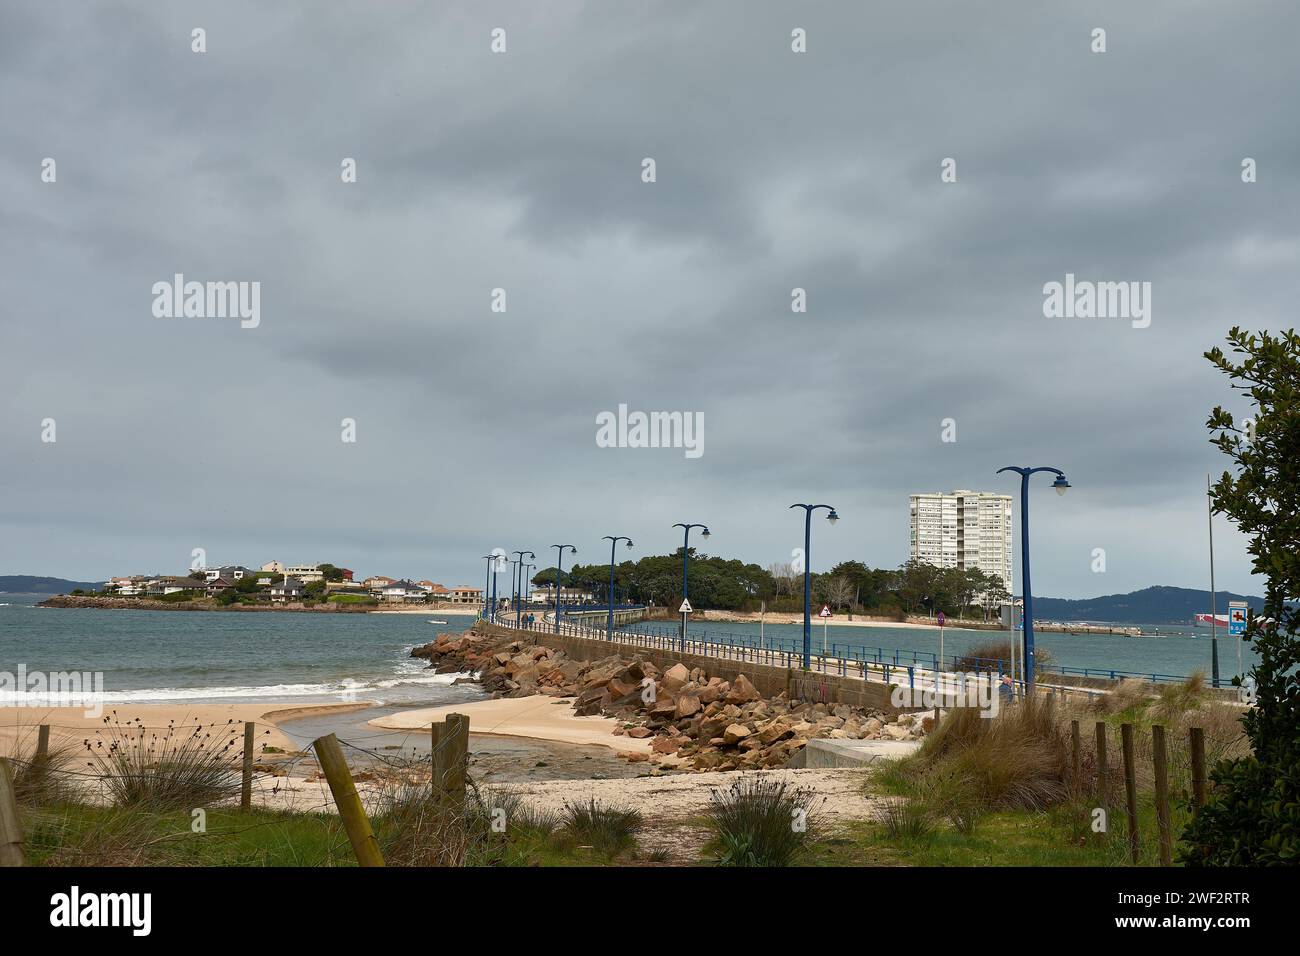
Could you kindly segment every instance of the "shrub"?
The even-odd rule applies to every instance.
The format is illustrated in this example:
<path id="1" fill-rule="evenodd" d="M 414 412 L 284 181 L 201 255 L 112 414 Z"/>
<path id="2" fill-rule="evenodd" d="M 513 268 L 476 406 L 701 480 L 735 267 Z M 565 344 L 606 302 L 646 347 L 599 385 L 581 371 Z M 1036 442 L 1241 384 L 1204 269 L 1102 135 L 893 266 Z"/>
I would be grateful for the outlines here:
<path id="1" fill-rule="evenodd" d="M 122 723 L 114 712 L 104 718 L 107 740 L 83 741 L 90 758 L 88 764 L 97 771 L 113 804 L 123 807 L 149 807 L 157 809 L 192 809 L 235 797 L 241 789 L 242 726 L 231 720 L 223 725 L 177 725 L 171 721 L 162 732 L 145 727 L 139 718 Z"/>
<path id="2" fill-rule="evenodd" d="M 706 823 L 712 835 L 708 848 L 716 854 L 719 865 L 778 867 L 792 865 L 805 850 L 814 824 L 814 791 L 793 788 L 786 782 L 773 780 L 757 775 L 745 775 L 729 789 L 712 792 Z"/>
<path id="3" fill-rule="evenodd" d="M 1002 673 L 1011 673 L 1012 646 L 1009 640 L 1002 639 L 983 642 L 968 649 L 965 653 L 954 657 L 954 670 L 967 672 L 996 670 L 1000 667 Z M 1052 661 L 1052 655 L 1044 648 L 1035 648 L 1035 673 L 1040 676 Z M 1021 656 L 1017 645 L 1016 661 L 1018 676 L 1021 665 Z"/>
<path id="4" fill-rule="evenodd" d="M 644 825 L 644 817 L 636 810 L 602 806 L 594 797 L 583 803 L 565 804 L 559 829 L 562 836 L 570 841 L 590 846 L 600 854 L 612 857 L 635 846 L 635 837 Z"/>

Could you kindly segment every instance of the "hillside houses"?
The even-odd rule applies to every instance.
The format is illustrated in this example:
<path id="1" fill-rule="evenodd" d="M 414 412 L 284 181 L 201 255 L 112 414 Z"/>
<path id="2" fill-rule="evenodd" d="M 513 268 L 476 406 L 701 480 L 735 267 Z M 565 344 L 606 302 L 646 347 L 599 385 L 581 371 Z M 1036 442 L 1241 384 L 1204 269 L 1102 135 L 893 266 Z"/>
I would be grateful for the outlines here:
<path id="1" fill-rule="evenodd" d="M 288 565 L 277 560 L 264 563 L 255 569 L 237 565 L 197 569 L 186 576 L 166 575 L 127 575 L 110 578 L 103 586 L 104 595 L 182 601 L 205 597 L 216 599 L 218 603 L 260 603 L 288 604 L 339 603 L 352 605 L 401 604 L 476 604 L 482 601 L 482 589 L 469 587 L 449 588 L 430 580 L 397 579 L 383 575 L 356 579 L 352 570 L 329 564 Z"/>

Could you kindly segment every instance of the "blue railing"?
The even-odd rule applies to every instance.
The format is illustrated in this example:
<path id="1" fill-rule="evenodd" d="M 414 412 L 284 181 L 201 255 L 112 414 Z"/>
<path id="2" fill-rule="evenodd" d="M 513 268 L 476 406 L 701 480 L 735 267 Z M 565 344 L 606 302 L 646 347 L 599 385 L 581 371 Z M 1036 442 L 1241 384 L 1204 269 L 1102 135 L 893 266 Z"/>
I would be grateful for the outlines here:
<path id="1" fill-rule="evenodd" d="M 895 668 L 911 665 L 939 669 L 939 656 L 933 652 L 831 642 L 822 656 L 830 660 L 846 660 L 856 664 L 891 665 Z M 777 638 L 704 630 L 691 633 L 691 638 L 703 643 L 763 650 L 801 652 L 801 638 Z M 1188 680 L 1185 676 L 1107 668 L 1046 665 L 1040 669 L 1044 673 L 1113 679 L 1136 678 L 1152 683 L 1180 683 Z M 952 653 L 944 656 L 942 670 L 971 670 L 978 674 L 995 673 L 1000 677 L 1004 672 L 1006 661 Z M 678 630 L 674 627 L 664 628 L 639 625 L 636 631 L 620 630 L 621 635 L 632 633 L 652 633 L 667 638 L 678 639 Z"/>

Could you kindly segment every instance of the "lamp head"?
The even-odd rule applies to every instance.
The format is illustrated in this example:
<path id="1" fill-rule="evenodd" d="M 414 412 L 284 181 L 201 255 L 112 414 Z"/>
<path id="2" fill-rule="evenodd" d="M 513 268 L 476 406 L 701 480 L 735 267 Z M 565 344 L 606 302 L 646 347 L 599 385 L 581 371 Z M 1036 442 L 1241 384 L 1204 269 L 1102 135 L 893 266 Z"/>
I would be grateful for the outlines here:
<path id="1" fill-rule="evenodd" d="M 710 537 L 710 533 L 709 528 L 705 527 L 702 532 L 702 537 L 706 539 Z"/>
<path id="2" fill-rule="evenodd" d="M 833 509 L 828 513 L 827 518 L 828 522 L 833 525 L 840 519 L 836 511 Z"/>
<path id="3" fill-rule="evenodd" d="M 1065 477 L 1064 475 L 1058 475 L 1052 486 L 1056 491 L 1058 495 L 1063 496 L 1071 485 Z"/>
<path id="4" fill-rule="evenodd" d="M 627 539 L 626 542 L 626 546 L 629 550 L 633 547 L 633 543 L 631 539 Z"/>

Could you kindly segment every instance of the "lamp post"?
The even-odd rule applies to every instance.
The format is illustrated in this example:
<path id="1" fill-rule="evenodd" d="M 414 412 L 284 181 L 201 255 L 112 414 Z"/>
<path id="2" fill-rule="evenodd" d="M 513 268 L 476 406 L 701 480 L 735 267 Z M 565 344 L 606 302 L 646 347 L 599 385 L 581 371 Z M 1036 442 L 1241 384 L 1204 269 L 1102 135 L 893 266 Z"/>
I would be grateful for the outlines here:
<path id="1" fill-rule="evenodd" d="M 804 611 L 803 634 L 803 670 L 811 670 L 811 623 L 810 602 L 811 598 L 810 583 L 810 533 L 812 513 L 820 508 L 828 510 L 827 519 L 832 525 L 838 521 L 839 517 L 834 507 L 823 504 L 792 504 L 789 509 L 800 508 L 805 509 L 805 545 L 803 557 L 804 569 Z"/>
<path id="2" fill-rule="evenodd" d="M 530 601 L 530 597 L 531 571 L 536 570 L 538 565 L 526 564 L 523 574 L 523 602 L 526 606 Z"/>
<path id="3" fill-rule="evenodd" d="M 702 538 L 708 539 L 710 532 L 706 525 L 695 523 L 677 523 L 672 526 L 684 528 L 683 559 L 683 603 L 688 602 L 689 533 L 692 528 L 702 528 Z M 687 628 L 687 614 L 683 611 L 680 631 L 681 651 L 685 653 Z"/>
<path id="4" fill-rule="evenodd" d="M 615 565 L 615 554 L 617 542 L 621 540 L 626 542 L 626 547 L 631 550 L 633 543 L 631 539 L 624 536 L 604 536 L 603 540 L 611 540 L 610 578 L 608 600 L 607 639 L 612 639 L 612 632 L 614 624 L 614 587 Z"/>
<path id="5" fill-rule="evenodd" d="M 490 583 L 492 572 L 492 563 L 497 556 L 490 554 L 483 557 L 488 562 L 485 575 L 485 587 L 483 593 L 483 618 L 487 620 Z"/>
<path id="6" fill-rule="evenodd" d="M 554 623 L 555 633 L 559 633 L 560 627 L 561 584 L 562 576 L 562 559 L 565 548 L 572 550 L 576 556 L 577 550 L 575 546 L 567 544 L 555 544 L 551 546 L 557 548 L 557 561 L 555 587 L 556 588 L 555 619 Z"/>
<path id="7" fill-rule="evenodd" d="M 1048 472 L 1057 476 L 1052 485 L 1059 495 L 1064 495 L 1070 484 L 1061 470 L 1050 467 L 1024 467 L 1008 466 L 998 470 L 998 474 L 1009 471 L 1021 475 L 1021 529 L 1023 621 L 1023 647 L 1022 662 L 1027 698 L 1033 697 L 1035 678 L 1032 596 L 1029 556 L 1029 532 L 1028 489 L 1030 476 L 1039 472 Z"/>
<path id="8" fill-rule="evenodd" d="M 516 626 L 519 626 L 521 618 L 520 591 L 522 587 L 522 580 L 516 582 L 512 582 L 514 585 L 514 601 L 516 613 Z M 512 553 L 516 554 L 517 562 L 516 574 L 521 578 L 524 567 L 524 563 L 523 559 L 525 555 L 535 559 L 535 554 L 530 551 L 518 550 Z"/>
<path id="9" fill-rule="evenodd" d="M 497 592 L 497 583 L 500 567 L 503 562 L 508 561 L 503 554 L 494 556 L 494 560 L 491 565 L 491 588 L 492 592 L 491 599 L 492 603 L 490 617 L 490 622 L 495 624 L 495 617 L 498 609 Z"/>

